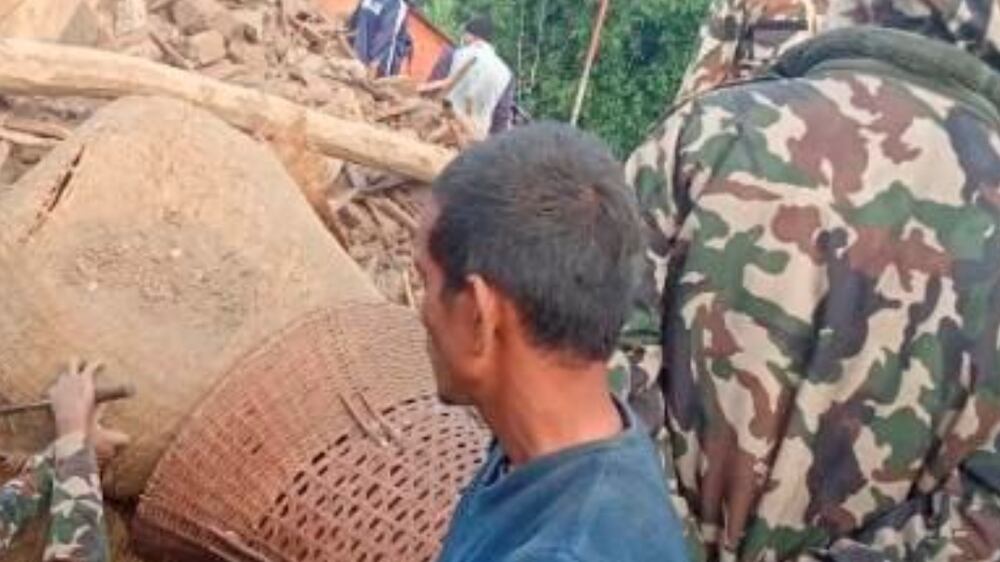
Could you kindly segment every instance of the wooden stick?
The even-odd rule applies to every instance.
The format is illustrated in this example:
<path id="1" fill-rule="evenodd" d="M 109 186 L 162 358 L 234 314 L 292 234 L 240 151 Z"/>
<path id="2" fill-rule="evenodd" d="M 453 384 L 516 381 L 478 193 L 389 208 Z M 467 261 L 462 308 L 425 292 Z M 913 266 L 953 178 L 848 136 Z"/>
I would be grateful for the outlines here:
<path id="1" fill-rule="evenodd" d="M 8 129 L 0 125 L 0 140 L 4 140 L 17 145 L 37 147 L 49 147 L 58 144 L 58 140 L 19 131 Z"/>
<path id="2" fill-rule="evenodd" d="M 2 125 L 5 129 L 31 134 L 37 136 L 59 140 L 64 140 L 70 136 L 72 131 L 68 128 L 58 124 L 25 117 L 13 116 L 11 115 L 2 120 Z"/>
<path id="3" fill-rule="evenodd" d="M 288 0 L 277 0 L 278 16 L 278 27 L 283 33 L 287 34 L 288 19 L 287 8 L 287 4 Z"/>
<path id="4" fill-rule="evenodd" d="M 586 57 L 583 71 L 578 88 L 574 105 L 572 111 L 570 123 L 576 125 L 578 121 L 589 82 L 591 71 L 600 43 L 601 35 L 606 17 L 608 8 L 609 0 L 600 0 L 599 10 L 595 20 L 590 43 Z"/>
<path id="5" fill-rule="evenodd" d="M 455 157 L 454 152 L 370 124 L 346 120 L 306 108 L 285 99 L 146 60 L 93 49 L 17 39 L 0 39 L 0 93 L 35 96 L 41 95 L 113 98 L 130 95 L 156 95 L 178 98 L 211 111 L 234 126 L 251 131 L 263 129 L 284 130 L 298 126 L 305 129 L 308 148 L 330 156 L 429 182 Z"/>
<path id="6" fill-rule="evenodd" d="M 393 105 L 386 109 L 376 112 L 375 120 L 380 122 L 410 113 L 425 106 L 425 102 L 419 99 L 411 98 L 399 103 Z"/>
<path id="7" fill-rule="evenodd" d="M 450 119 L 449 117 L 445 122 L 441 123 L 436 129 L 427 134 L 427 139 L 432 142 L 442 142 L 452 133 L 452 129 L 449 123 Z"/>
<path id="8" fill-rule="evenodd" d="M 410 275 L 408 269 L 403 269 L 402 274 L 407 304 L 411 309 L 416 309 L 416 299 L 415 299 L 413 287 Z"/>
<path id="9" fill-rule="evenodd" d="M 339 397 L 347 412 L 362 430 L 366 437 L 376 442 L 382 447 L 387 447 L 389 443 L 384 436 L 380 435 L 379 432 L 364 421 L 361 415 L 344 393 L 339 393 Z"/>
<path id="10" fill-rule="evenodd" d="M 0 140 L 0 168 L 1 170 L 10 154 L 11 150 L 11 145 L 8 141 L 4 140 Z"/>
<path id="11" fill-rule="evenodd" d="M 345 80 L 341 80 L 351 85 L 363 89 L 370 94 L 377 100 L 382 101 L 389 100 L 387 101 L 398 102 L 402 99 L 398 92 L 390 89 L 378 88 L 373 84 L 371 78 L 366 75 L 370 73 L 370 69 L 365 70 L 366 76 L 359 79 L 352 78 Z"/>
<path id="12" fill-rule="evenodd" d="M 326 64 L 321 73 L 332 78 L 342 78 L 346 76 L 350 79 L 358 80 L 363 78 L 366 72 L 364 65 L 359 61 L 355 59 L 345 59 L 336 57 L 326 59 Z"/>
<path id="13" fill-rule="evenodd" d="M 116 386 L 96 388 L 95 393 L 95 403 L 99 404 L 110 401 L 118 400 L 131 397 L 135 394 L 135 388 L 130 385 L 116 385 Z M 39 401 L 33 403 L 0 407 L 0 417 L 4 417 L 10 415 L 49 409 L 51 406 L 51 401 L 47 399 Z"/>
<path id="14" fill-rule="evenodd" d="M 322 34 L 314 29 L 306 23 L 298 21 L 295 17 L 292 17 L 287 20 L 293 25 L 291 26 L 311 44 L 309 45 L 316 45 L 321 47 L 326 44 L 327 40 Z"/>
<path id="15" fill-rule="evenodd" d="M 356 60 L 359 58 L 356 53 L 348 39 L 346 34 L 339 33 L 335 36 L 338 44 L 345 54 Z"/>
<path id="16" fill-rule="evenodd" d="M 156 32 L 151 30 L 149 37 L 164 55 L 165 59 L 173 65 L 186 70 L 190 70 L 194 68 L 194 64 L 181 54 L 165 39 Z"/>
<path id="17" fill-rule="evenodd" d="M 373 198 L 369 200 L 374 203 L 378 209 L 382 211 L 406 229 L 413 235 L 419 230 L 419 226 L 416 220 L 408 214 L 393 201 L 387 198 Z"/>
<path id="18" fill-rule="evenodd" d="M 378 412 L 374 408 L 368 400 L 364 393 L 360 391 L 356 393 L 360 401 L 365 407 L 369 413 L 378 423 L 388 436 L 390 441 L 398 447 L 403 448 L 404 444 L 403 435 L 398 429 L 393 426 Z"/>

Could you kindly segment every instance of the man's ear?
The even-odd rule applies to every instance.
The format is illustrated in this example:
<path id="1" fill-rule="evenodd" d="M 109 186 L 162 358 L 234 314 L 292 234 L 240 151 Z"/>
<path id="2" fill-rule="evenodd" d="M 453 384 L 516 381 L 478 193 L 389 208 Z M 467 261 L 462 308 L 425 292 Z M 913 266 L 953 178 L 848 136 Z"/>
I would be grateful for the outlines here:
<path id="1" fill-rule="evenodd" d="M 497 344 L 498 325 L 500 321 L 500 296 L 496 288 L 490 284 L 481 276 L 477 274 L 467 276 L 467 284 L 469 291 L 471 312 L 473 316 L 471 324 L 473 328 L 472 339 L 475 349 L 476 356 L 480 358 L 490 358 L 495 355 Z"/>

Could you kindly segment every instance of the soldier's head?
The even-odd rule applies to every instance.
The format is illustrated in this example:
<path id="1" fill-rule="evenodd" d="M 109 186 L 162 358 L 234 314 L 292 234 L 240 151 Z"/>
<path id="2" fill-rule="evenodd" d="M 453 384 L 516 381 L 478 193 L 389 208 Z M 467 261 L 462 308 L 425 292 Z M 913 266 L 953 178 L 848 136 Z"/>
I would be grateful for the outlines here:
<path id="1" fill-rule="evenodd" d="M 477 404 L 511 376 L 512 361 L 519 357 L 565 368 L 592 367 L 609 359 L 629 305 L 641 240 L 636 209 L 624 182 L 622 169 L 603 144 L 594 137 L 566 125 L 537 124 L 498 135 L 465 151 L 434 181 L 432 201 L 425 214 L 417 244 L 417 264 L 426 285 L 421 314 L 429 335 L 429 347 L 436 373 L 439 393 L 445 402 Z"/>

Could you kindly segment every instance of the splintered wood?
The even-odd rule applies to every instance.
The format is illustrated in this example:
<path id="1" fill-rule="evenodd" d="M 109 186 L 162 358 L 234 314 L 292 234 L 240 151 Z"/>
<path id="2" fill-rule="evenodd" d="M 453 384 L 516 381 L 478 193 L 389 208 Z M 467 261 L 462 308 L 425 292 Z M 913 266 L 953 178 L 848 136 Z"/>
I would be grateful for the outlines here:
<path id="1" fill-rule="evenodd" d="M 80 5 L 93 12 L 86 21 L 103 26 L 89 34 L 94 40 L 76 43 L 146 59 L 285 100 L 307 110 L 370 130 L 394 131 L 399 139 L 411 138 L 415 146 L 438 146 L 443 156 L 470 143 L 469 127 L 440 104 L 440 90 L 422 95 L 420 85 L 405 77 L 374 79 L 353 55 L 345 22 L 326 17 L 305 0 L 118 0 Z M 300 120 L 271 122 L 249 118 L 235 124 L 272 147 L 329 230 L 390 300 L 412 306 L 421 291 L 413 263 L 411 246 L 427 184 L 442 164 L 433 163 L 424 169 L 402 162 L 394 173 L 350 162 L 378 164 L 350 152 L 317 151 L 315 123 Z M 0 187 L 15 182 L 105 102 L 92 98 L 95 92 L 79 89 L 84 80 L 70 80 L 69 88 L 40 92 L 9 87 L 9 83 L 24 84 L 14 77 L 0 93 Z M 374 152 L 378 158 L 411 158 L 416 152 L 397 147 Z M 228 120 L 231 110 L 208 107 Z M 86 74 L 94 65 L 77 65 Z M 211 93 L 210 100 L 221 100 L 219 93 Z M 140 87 L 137 93 L 153 93 Z"/>

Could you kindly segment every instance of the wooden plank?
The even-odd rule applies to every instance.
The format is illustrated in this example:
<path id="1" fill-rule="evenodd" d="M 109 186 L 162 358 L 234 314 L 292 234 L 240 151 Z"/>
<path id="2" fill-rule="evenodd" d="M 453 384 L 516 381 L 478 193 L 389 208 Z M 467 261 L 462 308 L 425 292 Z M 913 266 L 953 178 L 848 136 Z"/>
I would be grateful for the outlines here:
<path id="1" fill-rule="evenodd" d="M 186 101 L 210 111 L 237 127 L 251 131 L 264 129 L 279 130 L 303 127 L 309 149 L 334 157 L 429 182 L 454 158 L 456 152 L 366 123 L 347 120 L 310 109 L 282 98 L 146 60 L 93 49 L 53 44 L 29 40 L 0 39 L 0 93 L 20 95 L 76 96 L 113 98 L 130 95 L 166 96 Z"/>

